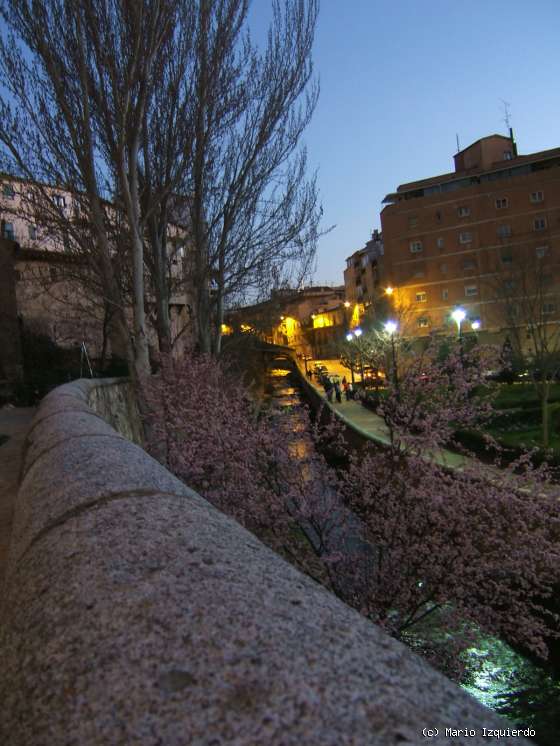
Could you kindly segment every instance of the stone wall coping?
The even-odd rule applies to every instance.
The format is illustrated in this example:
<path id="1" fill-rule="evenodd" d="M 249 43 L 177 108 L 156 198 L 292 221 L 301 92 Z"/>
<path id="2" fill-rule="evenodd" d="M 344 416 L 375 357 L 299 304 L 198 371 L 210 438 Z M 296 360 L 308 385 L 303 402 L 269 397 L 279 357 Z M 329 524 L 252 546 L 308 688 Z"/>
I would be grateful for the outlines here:
<path id="1" fill-rule="evenodd" d="M 359 744 L 414 746 L 423 742 L 487 744 L 482 728 L 513 728 L 411 652 L 273 552 L 233 520 L 223 514 L 102 420 L 87 404 L 95 387 L 122 387 L 122 380 L 75 381 L 51 392 L 41 405 L 30 430 L 5 585 L 0 596 L 0 703 L 0 743 L 15 746 L 86 746 L 132 744 L 139 746 L 176 746 L 232 744 L 299 746 Z M 475 730 L 474 737 L 446 735 L 446 728 Z M 499 742 L 519 746 L 530 742 L 513 734 Z M 423 729 L 438 729 L 438 737 L 426 738 Z"/>

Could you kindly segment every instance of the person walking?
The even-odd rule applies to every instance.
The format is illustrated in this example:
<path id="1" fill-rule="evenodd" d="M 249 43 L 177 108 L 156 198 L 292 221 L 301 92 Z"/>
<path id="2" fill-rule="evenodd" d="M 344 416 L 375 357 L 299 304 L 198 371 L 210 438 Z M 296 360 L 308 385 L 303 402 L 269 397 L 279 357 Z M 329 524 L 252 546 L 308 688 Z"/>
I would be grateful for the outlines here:
<path id="1" fill-rule="evenodd" d="M 341 388 L 339 383 L 338 380 L 335 380 L 334 385 L 334 389 L 337 403 L 341 403 L 342 399 L 341 394 Z"/>
<path id="2" fill-rule="evenodd" d="M 345 390 L 345 394 L 346 398 L 347 401 L 352 400 L 354 397 L 354 393 L 353 388 L 351 383 L 347 383 Z"/>
<path id="3" fill-rule="evenodd" d="M 327 397 L 328 402 L 332 402 L 333 397 L 334 385 L 332 380 L 330 376 L 325 376 L 325 382 L 324 384 Z"/>

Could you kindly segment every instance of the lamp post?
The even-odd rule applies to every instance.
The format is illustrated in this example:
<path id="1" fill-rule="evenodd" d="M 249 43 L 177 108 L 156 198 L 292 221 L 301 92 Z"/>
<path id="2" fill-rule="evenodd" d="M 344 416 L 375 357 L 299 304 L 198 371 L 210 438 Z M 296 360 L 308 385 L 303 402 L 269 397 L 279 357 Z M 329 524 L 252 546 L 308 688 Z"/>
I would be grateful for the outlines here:
<path id="1" fill-rule="evenodd" d="M 466 317 L 466 313 L 464 309 L 460 308 L 457 308 L 452 312 L 451 316 L 456 323 L 458 328 L 458 334 L 459 340 L 461 337 L 461 325 Z"/>
<path id="2" fill-rule="evenodd" d="M 348 342 L 352 342 L 359 339 L 362 334 L 362 330 L 359 328 L 355 328 L 354 330 L 347 333 L 346 338 Z M 363 362 L 361 351 L 358 347 L 358 358 L 360 367 L 360 371 L 362 386 L 364 381 Z M 354 385 L 354 375 L 353 364 L 351 369 L 352 377 L 352 385 Z"/>
<path id="3" fill-rule="evenodd" d="M 389 320 L 384 325 L 384 330 L 390 336 L 391 350 L 391 364 L 393 381 L 398 398 L 399 396 L 399 386 L 396 355 L 395 340 L 394 336 L 398 328 L 397 322 Z"/>

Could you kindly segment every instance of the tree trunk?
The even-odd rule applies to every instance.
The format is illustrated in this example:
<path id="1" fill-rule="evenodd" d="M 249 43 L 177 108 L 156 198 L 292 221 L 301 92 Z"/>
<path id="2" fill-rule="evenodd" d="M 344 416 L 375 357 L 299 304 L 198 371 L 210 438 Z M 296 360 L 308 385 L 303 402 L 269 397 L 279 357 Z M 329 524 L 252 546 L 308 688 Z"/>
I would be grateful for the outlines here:
<path id="1" fill-rule="evenodd" d="M 542 432 L 542 445 L 545 449 L 549 447 L 549 405 L 548 407 L 550 384 L 546 379 L 543 384 L 541 395 Z"/>

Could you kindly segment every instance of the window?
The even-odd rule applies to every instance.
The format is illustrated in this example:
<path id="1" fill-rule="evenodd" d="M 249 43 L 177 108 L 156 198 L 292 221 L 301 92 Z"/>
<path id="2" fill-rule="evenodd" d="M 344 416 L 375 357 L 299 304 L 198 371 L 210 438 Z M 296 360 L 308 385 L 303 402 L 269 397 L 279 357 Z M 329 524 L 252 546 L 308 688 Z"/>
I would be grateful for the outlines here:
<path id="1" fill-rule="evenodd" d="M 556 311 L 556 307 L 555 303 L 549 302 L 545 302 L 547 303 L 543 303 L 542 311 L 544 315 L 552 314 Z"/>
<path id="2" fill-rule="evenodd" d="M 410 216 L 408 219 L 408 226 L 409 228 L 413 228 L 417 226 L 418 222 L 418 220 L 417 216 Z"/>
<path id="3" fill-rule="evenodd" d="M 472 240 L 472 233 L 468 231 L 464 231 L 459 233 L 459 242 L 462 244 L 470 243 Z"/>
<path id="4" fill-rule="evenodd" d="M 442 221 L 442 214 L 440 210 L 437 210 L 435 216 L 436 214 L 436 221 L 439 223 L 443 222 Z"/>
<path id="5" fill-rule="evenodd" d="M 470 297 L 478 295 L 478 289 L 477 285 L 469 285 L 465 286 L 465 295 L 466 297 Z"/>
<path id="6" fill-rule="evenodd" d="M 62 195 L 56 194 L 52 196 L 55 203 L 58 208 L 65 208 L 66 204 L 66 198 Z"/>
<path id="7" fill-rule="evenodd" d="M 536 247 L 535 251 L 537 258 L 543 258 L 548 252 L 548 246 L 544 245 L 546 246 L 542 246 Z"/>
<path id="8" fill-rule="evenodd" d="M 2 232 L 3 238 L 11 240 L 15 239 L 14 227 L 12 222 L 6 222 L 2 221 Z"/>
<path id="9" fill-rule="evenodd" d="M 438 239 L 437 237 L 437 248 L 439 249 L 443 249 L 444 247 L 444 239 L 443 237 L 439 237 Z"/>
<path id="10" fill-rule="evenodd" d="M 461 206 L 457 208 L 457 212 L 459 217 L 468 217 L 471 213 L 471 211 L 469 207 L 465 206 Z"/>
<path id="11" fill-rule="evenodd" d="M 426 302 L 427 300 L 427 293 L 423 291 L 421 292 L 416 293 L 415 298 L 417 303 Z"/>
<path id="12" fill-rule="evenodd" d="M 411 253 L 418 253 L 422 251 L 422 242 L 418 240 L 414 241 L 410 241 L 410 249 Z"/>
<path id="13" fill-rule="evenodd" d="M 475 260 L 471 258 L 469 258 L 464 260 L 463 265 L 463 269 L 468 270 L 475 269 L 477 265 Z"/>
<path id="14" fill-rule="evenodd" d="M 511 226 L 508 224 L 503 224 L 498 226 L 497 231 L 497 235 L 501 238 L 505 238 L 510 237 L 512 233 Z"/>
<path id="15" fill-rule="evenodd" d="M 509 150 L 507 150 L 503 152 L 503 156 L 504 160 L 512 160 L 512 152 Z"/>
<path id="16" fill-rule="evenodd" d="M 13 200 L 15 196 L 15 192 L 13 187 L 10 183 L 6 183 L 3 185 L 2 192 L 3 196 L 7 199 Z"/>
<path id="17" fill-rule="evenodd" d="M 545 230 L 547 227 L 547 221 L 545 217 L 538 217 L 540 218 L 535 218 L 533 222 L 533 229 L 536 231 Z"/>
<path id="18" fill-rule="evenodd" d="M 502 265 L 503 264 L 509 265 L 512 264 L 513 259 L 511 255 L 503 255 L 501 258 Z"/>
<path id="19" fill-rule="evenodd" d="M 516 286 L 516 284 L 515 280 L 514 280 L 508 279 L 510 280 L 505 280 L 503 284 L 504 290 L 509 292 L 514 290 Z"/>
<path id="20" fill-rule="evenodd" d="M 34 240 L 36 240 L 37 236 L 37 231 L 36 226 L 32 224 L 28 224 L 28 235 L 29 239 Z"/>
<path id="21" fill-rule="evenodd" d="M 499 198 L 495 200 L 495 205 L 496 209 L 504 209 L 508 207 L 508 199 L 506 198 Z"/>
<path id="22" fill-rule="evenodd" d="M 440 265 L 440 269 L 441 273 L 446 274 L 448 270 L 448 267 L 446 263 L 444 263 Z"/>
<path id="23" fill-rule="evenodd" d="M 56 282 L 60 279 L 59 270 L 59 269 L 55 267 L 51 267 L 50 266 L 49 271 L 50 278 L 52 282 Z"/>
<path id="24" fill-rule="evenodd" d="M 417 321 L 417 326 L 421 328 L 424 328 L 429 326 L 429 319 L 426 317 L 419 317 Z"/>
<path id="25" fill-rule="evenodd" d="M 420 278 L 424 277 L 425 273 L 423 269 L 417 269 L 419 270 L 415 270 L 413 276 L 415 278 Z"/>
<path id="26" fill-rule="evenodd" d="M 442 300 L 447 301 L 448 299 L 449 293 L 447 288 L 444 289 L 443 288 L 441 292 Z"/>
<path id="27" fill-rule="evenodd" d="M 542 191 L 535 191 L 530 194 L 530 202 L 533 203 L 540 203 L 544 201 L 544 192 Z"/>

